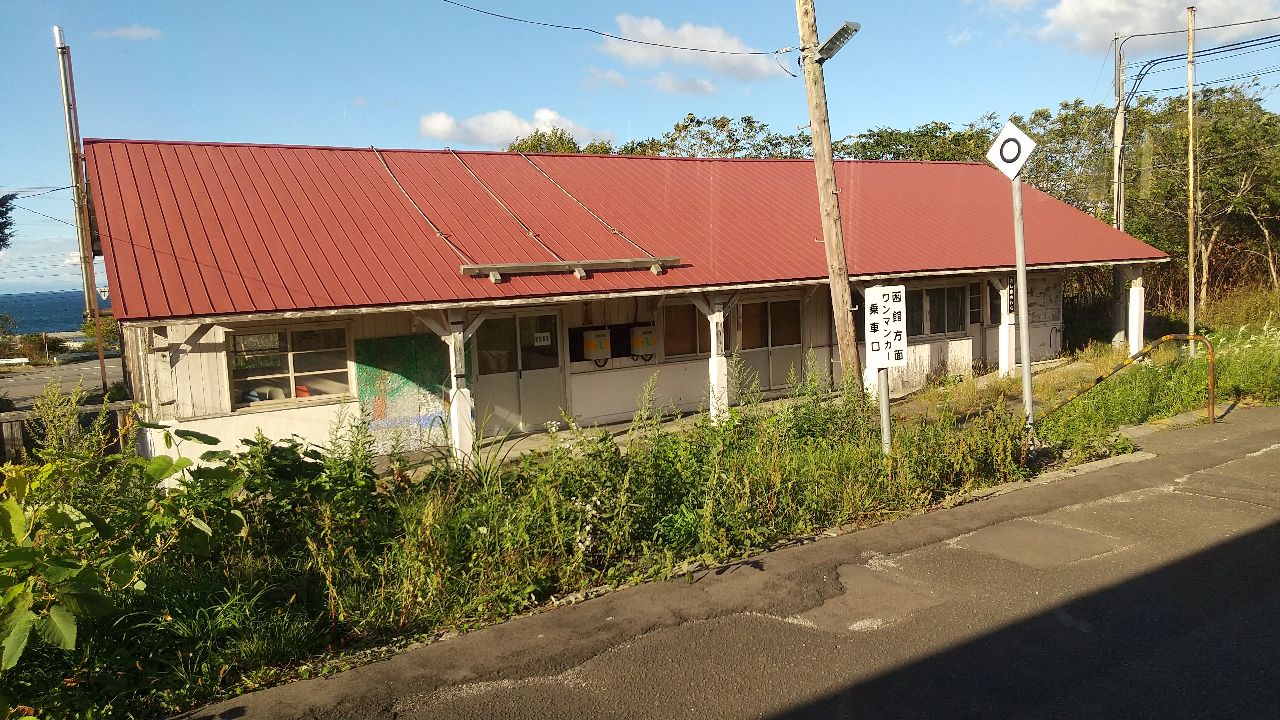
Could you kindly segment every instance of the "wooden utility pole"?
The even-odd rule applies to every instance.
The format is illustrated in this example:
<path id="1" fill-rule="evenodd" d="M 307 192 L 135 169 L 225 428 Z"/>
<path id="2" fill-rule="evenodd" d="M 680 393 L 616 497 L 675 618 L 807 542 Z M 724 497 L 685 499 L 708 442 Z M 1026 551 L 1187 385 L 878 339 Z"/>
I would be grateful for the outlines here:
<path id="1" fill-rule="evenodd" d="M 865 395 L 853 310 L 832 151 L 830 128 L 823 70 L 817 52 L 819 44 L 814 0 L 797 0 L 796 4 L 801 50 L 801 63 L 804 74 L 810 117 L 815 166 L 836 338 L 845 378 L 851 371 L 858 379 L 858 387 Z"/>
<path id="2" fill-rule="evenodd" d="M 1195 6 L 1187 6 L 1187 110 L 1188 132 L 1188 198 L 1187 221 L 1188 245 L 1187 271 L 1188 293 L 1188 335 L 1196 335 L 1196 320 L 1195 258 L 1196 206 L 1194 83 L 1194 24 Z M 1190 343 L 1189 354 L 1195 356 L 1195 343 Z"/>
<path id="3" fill-rule="evenodd" d="M 1113 130 L 1112 167 L 1113 203 L 1113 224 L 1118 230 L 1124 231 L 1125 209 L 1125 198 L 1123 152 L 1124 137 L 1126 126 L 1126 107 L 1123 44 L 1121 37 L 1117 33 L 1114 40 L 1115 56 L 1115 70 L 1114 79 L 1116 106 Z M 1113 301 L 1113 346 L 1122 347 L 1126 344 L 1127 324 L 1128 274 L 1122 266 L 1114 265 L 1112 269 Z"/>
<path id="4" fill-rule="evenodd" d="M 91 237 L 84 174 L 84 162 L 79 129 L 70 51 L 64 39 L 62 29 L 56 25 L 53 30 L 59 65 L 76 219 L 77 235 L 82 276 L 86 317 L 90 317 L 94 320 L 100 375 L 101 389 L 105 401 L 108 388 L 103 339 L 101 315 L 97 295 L 94 261 L 95 256 Z"/>

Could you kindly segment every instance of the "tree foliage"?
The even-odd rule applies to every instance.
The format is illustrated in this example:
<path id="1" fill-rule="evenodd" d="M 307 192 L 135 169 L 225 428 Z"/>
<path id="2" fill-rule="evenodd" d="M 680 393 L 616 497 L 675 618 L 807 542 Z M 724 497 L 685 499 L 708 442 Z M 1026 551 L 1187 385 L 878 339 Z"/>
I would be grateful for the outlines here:
<path id="1" fill-rule="evenodd" d="M 14 235 L 13 228 L 14 222 L 12 216 L 12 212 L 15 206 L 14 202 L 18 197 L 17 193 L 0 194 L 0 252 L 9 247 Z"/>
<path id="2" fill-rule="evenodd" d="M 553 127 L 547 130 L 536 129 L 526 136 L 518 137 L 510 143 L 507 149 L 509 152 L 532 153 L 561 153 L 574 154 L 582 152 L 582 148 L 570 132 L 558 127 Z"/>

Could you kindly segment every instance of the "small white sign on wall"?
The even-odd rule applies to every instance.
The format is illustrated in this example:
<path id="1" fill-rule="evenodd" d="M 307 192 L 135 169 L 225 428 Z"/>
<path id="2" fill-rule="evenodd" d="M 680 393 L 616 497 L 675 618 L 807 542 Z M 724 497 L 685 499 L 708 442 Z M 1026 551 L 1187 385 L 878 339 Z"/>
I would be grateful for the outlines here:
<path id="1" fill-rule="evenodd" d="M 533 343 L 534 347 L 549 347 L 552 343 L 552 337 L 551 332 L 533 332 Z"/>
<path id="2" fill-rule="evenodd" d="M 873 286 L 866 289 L 864 295 L 867 368 L 877 369 L 895 367 L 905 367 L 907 363 L 907 353 L 905 285 Z"/>

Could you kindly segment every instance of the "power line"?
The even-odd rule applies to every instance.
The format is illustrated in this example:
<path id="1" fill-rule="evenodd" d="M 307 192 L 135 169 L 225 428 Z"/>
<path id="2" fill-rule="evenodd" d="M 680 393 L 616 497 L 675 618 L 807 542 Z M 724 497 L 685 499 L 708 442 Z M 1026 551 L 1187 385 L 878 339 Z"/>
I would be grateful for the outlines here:
<path id="1" fill-rule="evenodd" d="M 735 51 L 671 45 L 615 35 L 604 31 L 587 27 L 565 25 L 516 17 L 489 11 L 451 0 L 440 0 L 445 3 L 484 15 L 515 22 L 544 27 L 590 33 L 620 41 L 675 50 L 730 55 L 767 56 L 790 52 L 796 49 L 789 47 L 770 52 L 766 51 Z"/>
<path id="2" fill-rule="evenodd" d="M 63 187 L 51 188 L 40 192 L 24 195 L 20 195 L 19 198 L 22 199 L 37 197 L 59 191 L 70 189 L 74 186 L 65 186 Z"/>
<path id="3" fill-rule="evenodd" d="M 1280 72 L 1280 65 L 1277 65 L 1229 77 L 1195 83 L 1195 87 L 1200 87 L 1231 82 L 1246 79 L 1258 77 L 1258 76 Z M 1156 94 L 1176 90 L 1185 90 L 1186 85 L 1150 90 L 1141 90 L 1136 92 L 1142 94 Z"/>
<path id="4" fill-rule="evenodd" d="M 48 219 L 74 227 L 76 227 L 75 223 L 70 222 L 26 207 L 14 204 L 12 207 L 30 212 Z"/>
<path id="5" fill-rule="evenodd" d="M 1197 27 L 1196 30 L 1209 30 L 1241 26 L 1266 22 L 1280 20 L 1280 16 L 1269 17 L 1257 19 L 1209 26 Z M 1187 30 L 1183 29 L 1175 30 L 1135 34 L 1123 37 L 1121 44 L 1129 39 L 1140 37 L 1147 37 L 1162 36 L 1176 34 L 1186 34 Z"/>
<path id="6" fill-rule="evenodd" d="M 1203 60 L 1199 58 L 1196 59 L 1196 65 L 1222 60 L 1230 59 L 1271 49 L 1278 43 L 1280 43 L 1280 36 L 1276 36 L 1277 39 L 1255 48 L 1235 53 L 1218 56 L 1214 56 Z M 1157 74 L 1163 72 L 1169 72 L 1184 69 L 1178 65 L 1174 67 L 1168 67 L 1149 71 L 1147 75 Z"/>

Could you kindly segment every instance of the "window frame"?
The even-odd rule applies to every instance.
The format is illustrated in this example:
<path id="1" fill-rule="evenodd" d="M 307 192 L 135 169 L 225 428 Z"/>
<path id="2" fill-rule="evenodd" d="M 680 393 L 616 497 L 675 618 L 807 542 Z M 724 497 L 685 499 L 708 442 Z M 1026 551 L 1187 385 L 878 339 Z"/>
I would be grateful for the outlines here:
<path id="1" fill-rule="evenodd" d="M 662 334 L 662 361 L 684 361 L 710 357 L 711 347 L 709 322 L 701 310 L 693 302 L 665 303 L 657 309 L 660 315 L 660 330 Z M 667 335 L 667 310 L 690 309 L 694 315 L 694 325 L 693 344 L 696 352 L 690 353 L 672 353 L 668 350 Z M 702 324 L 707 324 L 707 348 L 702 347 L 703 334 L 702 329 Z"/>
<path id="2" fill-rule="evenodd" d="M 274 325 L 257 327 L 229 328 L 224 331 L 224 345 L 226 357 L 227 392 L 232 412 L 248 412 L 312 404 L 324 404 L 338 402 L 348 402 L 357 397 L 356 380 L 354 369 L 354 340 L 350 321 L 329 323 Z M 273 380 L 286 379 L 290 388 L 296 388 L 298 378 L 336 374 L 346 371 L 346 392 L 300 397 L 295 396 L 251 402 L 241 402 L 235 390 L 236 379 L 234 366 L 236 356 L 235 341 L 237 337 L 283 333 L 286 347 L 281 351 L 286 363 L 286 371 L 251 379 Z M 297 372 L 294 368 L 294 354 L 334 352 L 341 349 L 345 356 L 344 368 Z M 340 347 L 328 347 L 311 350 L 293 350 L 294 333 L 325 330 L 342 330 L 345 343 Z"/>
<path id="3" fill-rule="evenodd" d="M 736 330 L 733 346 L 738 352 L 750 352 L 779 349 L 806 348 L 805 308 L 806 304 L 803 296 L 788 294 L 763 296 L 740 301 L 734 309 L 734 323 Z M 774 344 L 774 322 L 773 303 L 796 302 L 798 310 L 798 321 L 799 339 L 798 343 Z M 742 348 L 742 314 L 745 305 L 764 304 L 764 321 L 765 336 L 763 345 L 751 348 Z M 834 345 L 834 319 L 832 319 L 832 341 Z"/>
<path id="4" fill-rule="evenodd" d="M 920 316 L 921 320 L 921 333 L 912 334 L 910 320 L 907 324 L 909 342 L 913 338 L 933 339 L 947 337 L 959 337 L 968 336 L 970 312 L 969 303 L 969 281 L 957 284 L 934 284 L 922 286 L 909 286 L 906 291 L 908 295 L 919 292 L 921 300 Z M 933 329 L 930 317 L 930 291 L 941 292 L 943 300 L 942 329 Z M 947 330 L 949 314 L 946 305 L 948 296 L 954 292 L 959 294 L 960 300 L 960 307 L 958 311 L 961 322 L 958 330 Z"/>

